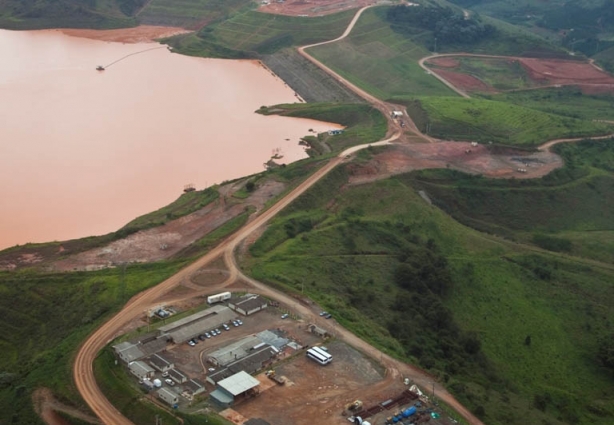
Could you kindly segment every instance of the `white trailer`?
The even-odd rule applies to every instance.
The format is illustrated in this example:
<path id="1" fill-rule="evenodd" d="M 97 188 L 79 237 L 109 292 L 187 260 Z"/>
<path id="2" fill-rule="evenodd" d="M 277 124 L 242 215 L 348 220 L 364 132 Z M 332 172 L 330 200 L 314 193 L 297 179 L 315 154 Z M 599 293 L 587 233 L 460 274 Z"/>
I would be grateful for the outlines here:
<path id="1" fill-rule="evenodd" d="M 212 304 L 220 302 L 222 302 L 231 298 L 231 293 L 229 292 L 225 292 L 207 297 L 207 302 L 208 304 Z"/>

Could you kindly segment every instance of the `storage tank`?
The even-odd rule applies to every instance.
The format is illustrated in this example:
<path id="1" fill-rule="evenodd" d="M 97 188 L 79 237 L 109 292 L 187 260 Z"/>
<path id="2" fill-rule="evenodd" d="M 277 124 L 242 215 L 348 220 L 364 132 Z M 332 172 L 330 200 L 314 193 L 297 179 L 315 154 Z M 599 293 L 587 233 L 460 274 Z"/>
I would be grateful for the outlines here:
<path id="1" fill-rule="evenodd" d="M 416 412 L 416 407 L 412 406 L 402 412 L 402 416 L 405 418 L 406 418 L 415 414 Z"/>
<path id="2" fill-rule="evenodd" d="M 154 379 L 153 383 L 156 388 L 158 388 L 162 387 L 162 383 L 160 379 Z"/>

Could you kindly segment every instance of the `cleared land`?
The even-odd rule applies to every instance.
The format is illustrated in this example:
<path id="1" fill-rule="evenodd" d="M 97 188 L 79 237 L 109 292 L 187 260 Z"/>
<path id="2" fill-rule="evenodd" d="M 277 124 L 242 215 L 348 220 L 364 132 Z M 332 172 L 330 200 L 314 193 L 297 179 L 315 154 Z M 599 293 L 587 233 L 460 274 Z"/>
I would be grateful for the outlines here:
<path id="1" fill-rule="evenodd" d="M 601 94 L 614 92 L 614 77 L 587 62 L 551 59 L 528 58 L 493 56 L 493 57 L 465 54 L 454 54 L 430 58 L 425 64 L 432 67 L 432 71 L 438 73 L 455 86 L 464 91 L 475 92 L 517 91 L 545 87 L 575 86 L 580 88 L 584 94 Z"/>
<path id="2" fill-rule="evenodd" d="M 288 0 L 279 3 L 277 0 L 267 1 L 259 6 L 259 11 L 267 13 L 294 16 L 321 16 L 338 12 L 343 10 L 354 9 L 377 3 L 380 0 Z"/>
<path id="3" fill-rule="evenodd" d="M 432 136 L 450 140 L 469 140 L 506 145 L 532 147 L 553 139 L 579 137 L 610 134 L 612 130 L 608 124 L 576 119 L 542 112 L 520 106 L 481 99 L 470 99 L 439 97 L 424 97 L 414 101 L 408 101 L 408 112 L 418 127 Z"/>

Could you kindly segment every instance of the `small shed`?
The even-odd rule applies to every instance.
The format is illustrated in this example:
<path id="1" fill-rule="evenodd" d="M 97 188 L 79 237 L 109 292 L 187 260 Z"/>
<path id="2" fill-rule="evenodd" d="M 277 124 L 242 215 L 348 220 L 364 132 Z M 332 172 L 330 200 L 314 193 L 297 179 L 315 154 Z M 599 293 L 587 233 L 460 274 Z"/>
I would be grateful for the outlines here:
<path id="1" fill-rule="evenodd" d="M 178 402 L 179 400 L 177 394 L 165 387 L 161 387 L 157 392 L 159 398 L 169 404 L 169 405 L 174 406 L 179 403 Z"/>
<path id="2" fill-rule="evenodd" d="M 205 384 L 195 379 L 189 379 L 184 385 L 185 390 L 193 396 L 197 395 L 206 391 Z"/>
<path id="3" fill-rule="evenodd" d="M 231 299 L 228 304 L 228 307 L 237 312 L 243 315 L 248 316 L 264 309 L 267 308 L 268 304 L 266 300 L 256 295 L 249 295 L 251 296 L 242 297 L 235 299 Z"/>
<path id="4" fill-rule="evenodd" d="M 217 383 L 218 388 L 214 391 L 211 394 L 212 399 L 217 403 L 223 406 L 228 406 L 241 399 L 248 398 L 259 393 L 259 388 L 260 382 L 245 372 L 241 371 Z"/>
<path id="5" fill-rule="evenodd" d="M 111 347 L 114 349 L 115 353 L 125 364 L 129 364 L 131 362 L 139 360 L 144 357 L 145 357 L 145 353 L 141 350 L 137 344 L 130 342 L 126 341 Z"/>
<path id="6" fill-rule="evenodd" d="M 328 332 L 324 329 L 319 327 L 314 324 L 310 324 L 307 329 L 312 333 L 322 338 L 326 338 L 330 336 Z"/>
<path id="7" fill-rule="evenodd" d="M 188 378 L 184 373 L 177 369 L 172 369 L 168 371 L 169 375 L 169 378 L 179 384 L 182 384 L 188 381 Z"/>
<path id="8" fill-rule="evenodd" d="M 156 369 L 161 372 L 166 372 L 174 368 L 174 363 L 171 362 L 162 356 L 158 354 L 153 354 L 149 359 L 149 363 Z"/>
<path id="9" fill-rule="evenodd" d="M 149 365 L 142 361 L 134 361 L 129 364 L 128 367 L 131 373 L 135 376 L 141 380 L 153 378 L 155 371 Z"/>

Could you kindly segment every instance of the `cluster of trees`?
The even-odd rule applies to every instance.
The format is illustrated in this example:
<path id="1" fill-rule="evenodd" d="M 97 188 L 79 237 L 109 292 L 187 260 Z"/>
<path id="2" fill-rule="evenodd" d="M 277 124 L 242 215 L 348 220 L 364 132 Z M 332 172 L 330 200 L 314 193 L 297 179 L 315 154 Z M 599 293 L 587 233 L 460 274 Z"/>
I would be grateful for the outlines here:
<path id="1" fill-rule="evenodd" d="M 388 21 L 391 23 L 394 30 L 402 33 L 411 34 L 411 27 L 417 27 L 426 30 L 433 31 L 434 35 L 437 39 L 438 43 L 457 44 L 472 44 L 491 36 L 496 33 L 496 28 L 489 24 L 484 24 L 480 19 L 473 16 L 469 17 L 456 12 L 450 8 L 437 6 L 431 7 L 415 7 L 397 6 L 389 9 L 387 16 Z"/>

